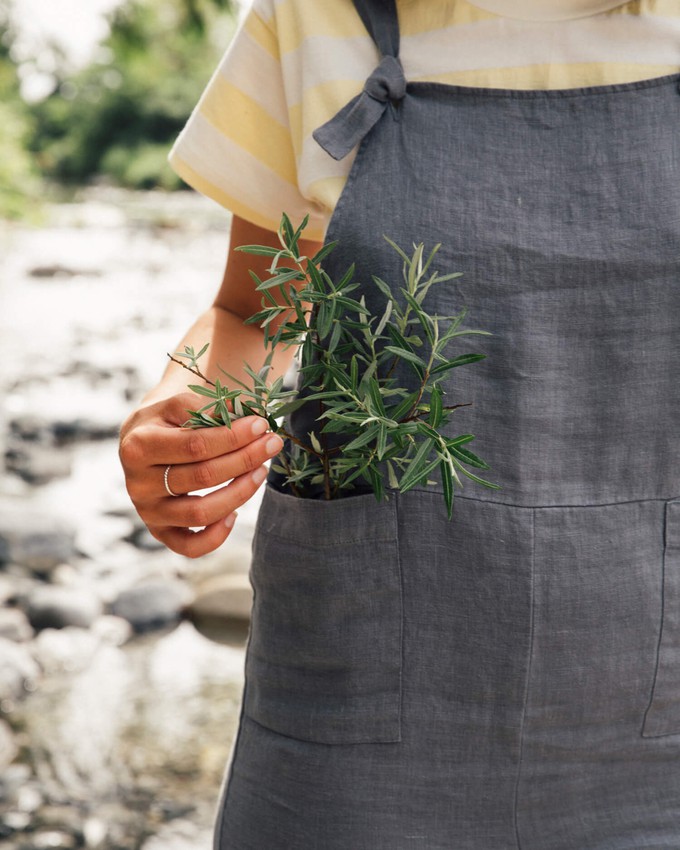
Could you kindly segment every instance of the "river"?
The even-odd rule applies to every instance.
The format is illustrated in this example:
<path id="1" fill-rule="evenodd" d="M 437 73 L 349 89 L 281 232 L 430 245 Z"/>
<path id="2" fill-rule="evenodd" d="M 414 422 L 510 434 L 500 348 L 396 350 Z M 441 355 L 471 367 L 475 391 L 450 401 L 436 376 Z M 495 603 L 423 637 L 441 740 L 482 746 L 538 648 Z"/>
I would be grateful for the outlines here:
<path id="1" fill-rule="evenodd" d="M 0 326 L 3 362 L 0 424 L 7 466 L 0 482 L 0 584 L 0 728 L 0 844 L 10 850 L 83 847 L 110 850 L 209 850 L 217 794 L 238 719 L 247 628 L 249 546 L 260 495 L 242 509 L 231 539 L 220 552 L 192 562 L 154 545 L 129 504 L 117 458 L 116 427 L 148 386 L 156 380 L 190 319 L 210 301 L 223 271 L 229 220 L 216 205 L 194 194 L 131 193 L 101 188 L 89 190 L 72 203 L 45 207 L 43 226 L 4 225 L 0 233 Z M 121 601 L 142 587 L 153 604 L 166 600 L 157 622 L 132 625 Z M 212 613 L 210 623 L 186 615 L 194 599 L 226 600 L 226 615 Z M 227 582 L 222 595 L 201 590 Z"/>

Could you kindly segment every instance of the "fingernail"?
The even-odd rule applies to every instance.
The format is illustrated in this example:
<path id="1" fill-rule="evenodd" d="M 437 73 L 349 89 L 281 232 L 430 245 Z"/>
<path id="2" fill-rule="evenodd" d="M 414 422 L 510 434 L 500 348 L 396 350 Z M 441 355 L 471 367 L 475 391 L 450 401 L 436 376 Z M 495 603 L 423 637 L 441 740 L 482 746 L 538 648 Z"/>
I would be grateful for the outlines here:
<path id="1" fill-rule="evenodd" d="M 267 469 L 261 467 L 252 474 L 252 479 L 255 484 L 259 484 L 263 481 L 267 474 Z"/>
<path id="2" fill-rule="evenodd" d="M 252 425 L 252 433 L 255 435 L 259 435 L 264 433 L 269 427 L 267 421 L 262 418 L 258 418 Z"/>
<path id="3" fill-rule="evenodd" d="M 266 442 L 265 447 L 267 454 L 273 454 L 277 453 L 283 447 L 283 442 L 281 438 L 277 436 L 273 436 Z"/>
<path id="4" fill-rule="evenodd" d="M 234 512 L 225 519 L 224 523 L 227 528 L 232 528 L 238 515 L 237 512 Z"/>

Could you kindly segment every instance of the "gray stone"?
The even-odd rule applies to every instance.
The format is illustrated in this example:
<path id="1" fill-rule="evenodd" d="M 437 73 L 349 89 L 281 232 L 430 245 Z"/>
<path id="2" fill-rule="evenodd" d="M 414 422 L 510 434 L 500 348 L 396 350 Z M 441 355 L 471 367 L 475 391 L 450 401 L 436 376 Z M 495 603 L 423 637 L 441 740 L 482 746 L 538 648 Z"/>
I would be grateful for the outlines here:
<path id="1" fill-rule="evenodd" d="M 7 722 L 0 719 L 0 772 L 3 772 L 14 760 L 20 751 L 11 728 Z"/>
<path id="2" fill-rule="evenodd" d="M 68 477 L 72 471 L 72 458 L 68 452 L 37 444 L 29 444 L 19 445 L 11 443 L 5 453 L 5 466 L 8 471 L 13 473 L 31 485 L 44 485 L 60 478 Z"/>
<path id="3" fill-rule="evenodd" d="M 0 518 L 0 564 L 14 563 L 43 574 L 47 573 L 58 564 L 72 560 L 77 554 L 75 546 L 75 531 L 65 523 L 50 516 L 16 507 L 9 508 L 3 503 Z"/>
<path id="4" fill-rule="evenodd" d="M 104 846 L 108 831 L 107 826 L 104 821 L 94 817 L 89 817 L 84 822 L 82 828 L 83 838 L 85 846 L 89 850 L 96 850 Z"/>
<path id="5" fill-rule="evenodd" d="M 137 525 L 129 535 L 124 538 L 126 542 L 130 543 L 137 548 L 143 551 L 158 551 L 165 548 L 164 544 L 153 536 L 145 526 Z"/>
<path id="6" fill-rule="evenodd" d="M 0 774 L 0 804 L 8 805 L 16 802 L 20 790 L 27 782 L 31 775 L 31 771 L 28 765 L 15 763 L 5 768 Z"/>
<path id="7" fill-rule="evenodd" d="M 34 635 L 34 631 L 28 619 L 23 611 L 17 608 L 0 608 L 0 637 L 16 642 L 22 642 L 30 640 Z"/>
<path id="8" fill-rule="evenodd" d="M 25 845 L 27 850 L 29 846 L 31 850 L 70 850 L 78 845 L 75 836 L 60 831 L 52 830 L 50 831 L 43 831 L 34 833 L 31 837 L 30 845 Z"/>
<path id="9" fill-rule="evenodd" d="M 92 632 L 100 639 L 102 643 L 112 646 L 122 646 L 133 636 L 133 630 L 131 624 L 126 620 L 121 617 L 105 614 L 98 618 L 92 626 Z"/>
<path id="10" fill-rule="evenodd" d="M 81 442 L 91 442 L 117 438 L 121 423 L 113 422 L 100 422 L 83 418 L 79 418 L 68 421 L 53 422 L 52 431 L 56 444 L 60 446 Z"/>
<path id="11" fill-rule="evenodd" d="M 23 812 L 12 811 L 7 813 L 3 816 L 2 821 L 3 825 L 7 827 L 9 834 L 16 832 L 21 832 L 25 830 L 29 827 L 31 821 L 30 814 Z"/>
<path id="12" fill-rule="evenodd" d="M 204 636 L 216 642 L 231 645 L 244 643 L 247 635 L 252 603 L 252 589 L 247 576 L 241 573 L 229 573 L 206 580 L 197 587 L 195 600 L 187 606 L 185 615 Z"/>
<path id="13" fill-rule="evenodd" d="M 18 644 L 5 638 L 0 638 L 0 657 L 3 661 L 0 665 L 0 701 L 18 699 L 34 688 L 36 682 L 40 677 L 40 668 L 25 645 Z"/>
<path id="14" fill-rule="evenodd" d="M 43 804 L 44 800 L 43 795 L 35 783 L 28 783 L 19 790 L 17 801 L 17 809 L 22 812 L 33 813 L 39 810 Z"/>
<path id="15" fill-rule="evenodd" d="M 178 819 L 162 826 L 156 835 L 148 839 L 142 846 L 142 850 L 206 850 L 212 846 L 212 837 L 209 831 L 201 828 L 189 821 L 182 819 Z"/>
<path id="16" fill-rule="evenodd" d="M 44 585 L 38 587 L 29 595 L 26 613 L 31 624 L 36 630 L 51 628 L 59 629 L 69 626 L 88 628 L 102 614 L 102 603 L 91 591 L 70 587 Z"/>
<path id="17" fill-rule="evenodd" d="M 185 606 L 190 602 L 192 594 L 188 584 L 178 580 L 157 578 L 147 580 L 122 592 L 111 605 L 111 613 L 127 620 L 137 632 L 143 632 L 176 624 L 181 618 Z"/>
<path id="18" fill-rule="evenodd" d="M 34 657 L 45 674 L 72 673 L 86 670 L 91 664 L 101 646 L 101 639 L 90 630 L 73 626 L 68 626 L 60 629 L 46 628 L 39 633 L 33 644 Z"/>

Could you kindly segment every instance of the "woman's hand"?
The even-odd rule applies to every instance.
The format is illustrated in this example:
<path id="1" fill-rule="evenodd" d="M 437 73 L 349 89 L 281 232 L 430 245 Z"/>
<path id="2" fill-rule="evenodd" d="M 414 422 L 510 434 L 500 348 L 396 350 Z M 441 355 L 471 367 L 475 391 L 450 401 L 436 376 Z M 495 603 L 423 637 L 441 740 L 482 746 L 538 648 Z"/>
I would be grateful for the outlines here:
<path id="1" fill-rule="evenodd" d="M 282 439 L 268 431 L 268 423 L 262 417 L 249 416 L 234 420 L 230 429 L 226 426 L 201 429 L 185 429 L 180 427 L 188 418 L 187 411 L 201 405 L 199 397 L 187 391 L 136 410 L 122 425 L 119 451 L 129 495 L 151 534 L 173 551 L 194 559 L 219 547 L 229 535 L 236 517 L 235 510 L 251 498 L 266 477 L 267 468 L 262 464 L 281 450 Z M 203 496 L 186 494 L 224 484 L 218 490 Z M 176 496 L 171 496 L 165 488 L 164 473 L 169 466 L 167 485 Z"/>

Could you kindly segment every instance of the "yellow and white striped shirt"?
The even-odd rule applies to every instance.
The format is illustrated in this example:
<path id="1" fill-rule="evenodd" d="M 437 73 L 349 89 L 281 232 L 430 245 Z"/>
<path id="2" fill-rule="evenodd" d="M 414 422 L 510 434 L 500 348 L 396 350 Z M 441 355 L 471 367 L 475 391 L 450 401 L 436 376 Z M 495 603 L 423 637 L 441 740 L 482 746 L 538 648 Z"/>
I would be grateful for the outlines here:
<path id="1" fill-rule="evenodd" d="M 379 61 L 377 50 L 350 0 L 255 0 L 170 154 L 171 167 L 189 184 L 243 218 L 275 230 L 283 210 L 296 222 L 309 212 L 308 238 L 322 238 L 351 166 L 355 153 L 336 163 L 312 138 L 312 133 L 357 94 Z M 629 82 L 680 72 L 680 0 L 632 0 L 605 12 L 563 20 L 528 20 L 492 13 L 464 0 L 397 0 L 401 34 L 401 59 L 407 80 L 499 88 L 556 89 Z"/>

